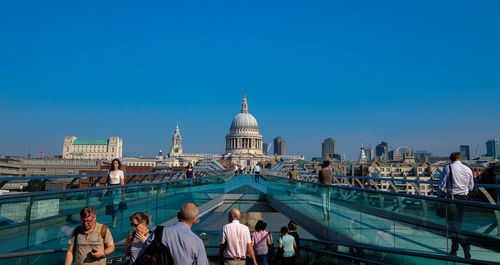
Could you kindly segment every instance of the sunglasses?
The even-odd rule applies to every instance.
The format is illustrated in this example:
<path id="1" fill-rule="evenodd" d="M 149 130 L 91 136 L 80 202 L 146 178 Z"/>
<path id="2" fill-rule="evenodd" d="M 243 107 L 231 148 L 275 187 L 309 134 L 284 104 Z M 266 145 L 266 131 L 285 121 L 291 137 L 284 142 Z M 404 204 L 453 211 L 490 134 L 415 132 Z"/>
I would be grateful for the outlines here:
<path id="1" fill-rule="evenodd" d="M 81 218 L 81 222 L 84 223 L 90 223 L 96 218 L 94 217 L 90 217 L 88 218 Z"/>

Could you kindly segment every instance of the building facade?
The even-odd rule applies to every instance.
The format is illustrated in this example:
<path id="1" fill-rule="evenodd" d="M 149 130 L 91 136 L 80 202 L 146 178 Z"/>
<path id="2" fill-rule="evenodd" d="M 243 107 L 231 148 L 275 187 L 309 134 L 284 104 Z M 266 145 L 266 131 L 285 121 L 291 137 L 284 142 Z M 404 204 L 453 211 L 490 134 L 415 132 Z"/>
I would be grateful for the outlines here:
<path id="1" fill-rule="evenodd" d="M 336 142 L 332 138 L 328 138 L 324 140 L 322 144 L 322 157 L 325 158 L 329 157 L 332 158 L 336 152 Z"/>
<path id="2" fill-rule="evenodd" d="M 470 149 L 469 145 L 461 145 L 460 148 L 460 153 L 463 159 L 466 160 L 470 160 Z"/>
<path id="3" fill-rule="evenodd" d="M 494 138 L 496 139 L 491 139 L 486 142 L 487 153 L 486 156 L 491 157 L 492 157 L 495 159 L 499 159 L 500 157 L 500 139 Z"/>
<path id="4" fill-rule="evenodd" d="M 376 146 L 376 155 L 379 160 L 388 160 L 388 155 L 389 147 L 387 142 L 382 142 Z"/>
<path id="5" fill-rule="evenodd" d="M 74 136 L 66 136 L 64 140 L 63 149 L 63 159 L 92 159 L 111 160 L 115 158 L 122 158 L 122 150 L 123 142 L 121 138 L 117 136 L 112 136 L 107 140 L 87 140 L 79 139 Z"/>
<path id="6" fill-rule="evenodd" d="M 276 137 L 274 140 L 274 154 L 279 156 L 286 155 L 286 142 L 283 138 L 279 137 Z"/>

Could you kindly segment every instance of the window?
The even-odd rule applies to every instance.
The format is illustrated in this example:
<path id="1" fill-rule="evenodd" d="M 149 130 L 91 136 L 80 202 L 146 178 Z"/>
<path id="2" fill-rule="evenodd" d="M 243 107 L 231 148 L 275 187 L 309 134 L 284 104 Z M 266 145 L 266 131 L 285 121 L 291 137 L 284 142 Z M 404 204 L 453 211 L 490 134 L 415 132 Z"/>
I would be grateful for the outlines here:
<path id="1" fill-rule="evenodd" d="M 40 171 L 46 171 L 46 168 L 41 168 Z"/>
<path id="2" fill-rule="evenodd" d="M 421 172 L 422 172 L 422 168 L 419 168 L 418 171 Z"/>

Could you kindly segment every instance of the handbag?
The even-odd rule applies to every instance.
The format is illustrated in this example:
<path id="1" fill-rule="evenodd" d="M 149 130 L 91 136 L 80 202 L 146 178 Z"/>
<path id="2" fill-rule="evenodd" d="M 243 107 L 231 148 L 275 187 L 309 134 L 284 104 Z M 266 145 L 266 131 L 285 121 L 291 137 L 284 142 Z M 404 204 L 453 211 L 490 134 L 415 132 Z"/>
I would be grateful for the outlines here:
<path id="1" fill-rule="evenodd" d="M 125 201 L 121 201 L 119 204 L 119 207 L 118 207 L 120 211 L 123 211 L 128 209 L 128 207 Z"/>
<path id="2" fill-rule="evenodd" d="M 116 212 L 113 205 L 111 204 L 107 205 L 106 204 L 105 213 L 107 215 L 112 215 Z"/>

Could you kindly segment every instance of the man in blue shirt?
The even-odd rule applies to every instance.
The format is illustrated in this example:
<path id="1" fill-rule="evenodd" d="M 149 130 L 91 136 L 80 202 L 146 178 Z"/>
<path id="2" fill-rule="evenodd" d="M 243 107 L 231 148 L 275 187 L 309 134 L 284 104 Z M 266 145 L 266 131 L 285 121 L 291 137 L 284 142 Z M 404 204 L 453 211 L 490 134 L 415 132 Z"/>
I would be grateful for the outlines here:
<path id="1" fill-rule="evenodd" d="M 178 213 L 178 218 L 179 222 L 169 227 L 164 228 L 161 242 L 165 245 L 169 247 L 175 265 L 190 265 L 194 264 L 199 265 L 208 265 L 208 261 L 204 245 L 201 239 L 191 231 L 192 225 L 198 222 L 198 217 L 199 211 L 195 204 L 191 203 L 186 203 Z M 152 232 L 151 235 L 145 243 L 139 255 L 140 256 L 147 247 L 154 239 L 155 232 Z"/>

